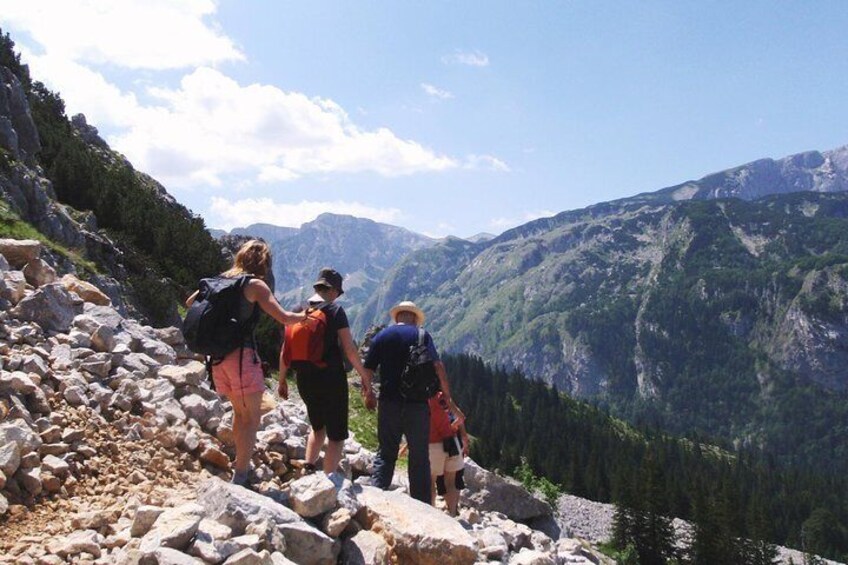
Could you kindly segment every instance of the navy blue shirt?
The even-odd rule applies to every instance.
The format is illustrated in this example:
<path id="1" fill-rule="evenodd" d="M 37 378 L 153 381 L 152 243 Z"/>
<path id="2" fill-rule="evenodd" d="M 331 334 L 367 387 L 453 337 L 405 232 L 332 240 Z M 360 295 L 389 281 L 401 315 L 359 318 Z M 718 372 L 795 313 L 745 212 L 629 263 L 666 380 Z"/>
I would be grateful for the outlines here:
<path id="1" fill-rule="evenodd" d="M 378 333 L 372 340 L 364 363 L 365 367 L 371 370 L 375 370 L 380 366 L 380 397 L 395 400 L 400 400 L 399 388 L 400 378 L 409 357 L 409 349 L 418 343 L 419 329 L 416 325 L 396 324 L 387 327 Z M 431 337 L 425 330 L 424 342 L 428 347 L 432 360 L 438 361 L 439 357 Z"/>

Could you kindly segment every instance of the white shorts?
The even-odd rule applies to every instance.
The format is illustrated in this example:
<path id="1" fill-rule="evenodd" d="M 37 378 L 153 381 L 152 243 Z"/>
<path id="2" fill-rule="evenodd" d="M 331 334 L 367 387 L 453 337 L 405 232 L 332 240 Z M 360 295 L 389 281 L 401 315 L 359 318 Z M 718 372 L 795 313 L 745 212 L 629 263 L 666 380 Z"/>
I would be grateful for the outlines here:
<path id="1" fill-rule="evenodd" d="M 429 444 L 429 454 L 431 473 L 434 476 L 444 475 L 447 472 L 456 472 L 460 470 L 464 467 L 464 463 L 462 455 L 449 456 L 445 450 L 442 442 Z"/>

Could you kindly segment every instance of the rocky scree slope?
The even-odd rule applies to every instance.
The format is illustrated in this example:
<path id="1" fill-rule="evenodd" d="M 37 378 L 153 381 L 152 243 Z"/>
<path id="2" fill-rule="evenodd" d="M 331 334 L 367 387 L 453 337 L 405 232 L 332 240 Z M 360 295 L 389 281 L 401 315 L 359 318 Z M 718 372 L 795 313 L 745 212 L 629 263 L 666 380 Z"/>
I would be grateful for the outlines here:
<path id="1" fill-rule="evenodd" d="M 124 317 L 112 307 L 94 303 L 96 288 L 73 290 L 59 282 L 40 281 L 31 275 L 42 251 L 37 244 L 4 241 L 0 246 L 1 295 L 9 302 L 0 313 L 0 518 L 3 534 L 0 544 L 0 563 L 221 563 L 232 564 L 335 563 L 471 563 L 488 561 L 514 564 L 601 563 L 606 559 L 577 539 L 554 539 L 524 522 L 551 519 L 551 507 L 513 482 L 470 464 L 463 510 L 458 520 L 406 496 L 401 476 L 393 491 L 386 492 L 361 484 L 370 471 L 373 456 L 352 438 L 346 442 L 342 473 L 327 477 L 323 473 L 301 476 L 308 424 L 302 403 L 285 401 L 263 415 L 253 465 L 254 491 L 226 484 L 233 450 L 231 406 L 207 387 L 204 367 L 186 348 L 177 328 L 154 329 Z M 29 254 L 21 267 L 21 257 L 22 247 Z"/>

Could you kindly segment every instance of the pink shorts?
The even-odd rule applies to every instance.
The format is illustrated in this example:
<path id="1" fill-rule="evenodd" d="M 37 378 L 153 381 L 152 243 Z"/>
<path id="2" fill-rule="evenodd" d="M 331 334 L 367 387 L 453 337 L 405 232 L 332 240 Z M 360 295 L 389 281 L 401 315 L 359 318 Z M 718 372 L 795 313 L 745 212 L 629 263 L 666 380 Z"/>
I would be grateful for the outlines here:
<path id="1" fill-rule="evenodd" d="M 223 396 L 241 396 L 254 393 L 262 392 L 266 389 L 262 368 L 255 355 L 252 348 L 244 348 L 242 360 L 241 377 L 239 375 L 239 349 L 232 351 L 218 364 L 213 365 L 212 374 L 217 392 Z"/>

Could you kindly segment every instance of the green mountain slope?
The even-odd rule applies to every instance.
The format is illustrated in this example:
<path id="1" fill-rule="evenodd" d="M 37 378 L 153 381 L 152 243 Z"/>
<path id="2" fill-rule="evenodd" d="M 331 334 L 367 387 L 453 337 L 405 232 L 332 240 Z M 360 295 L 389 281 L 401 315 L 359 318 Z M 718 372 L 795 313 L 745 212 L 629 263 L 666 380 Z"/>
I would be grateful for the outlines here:
<path id="1" fill-rule="evenodd" d="M 845 462 L 848 413 L 843 407 L 848 383 L 848 238 L 848 195 L 836 192 L 775 195 L 751 202 L 736 199 L 673 202 L 666 194 L 636 197 L 536 221 L 483 244 L 458 246 L 450 242 L 410 255 L 392 271 L 366 311 L 374 318 L 399 299 L 415 299 L 428 313 L 428 326 L 445 350 L 473 354 L 536 376 L 571 394 L 595 399 L 634 421 L 647 421 L 677 433 L 700 433 L 774 449 L 789 460 Z M 783 433 L 791 429 L 793 442 L 787 445 Z"/>

